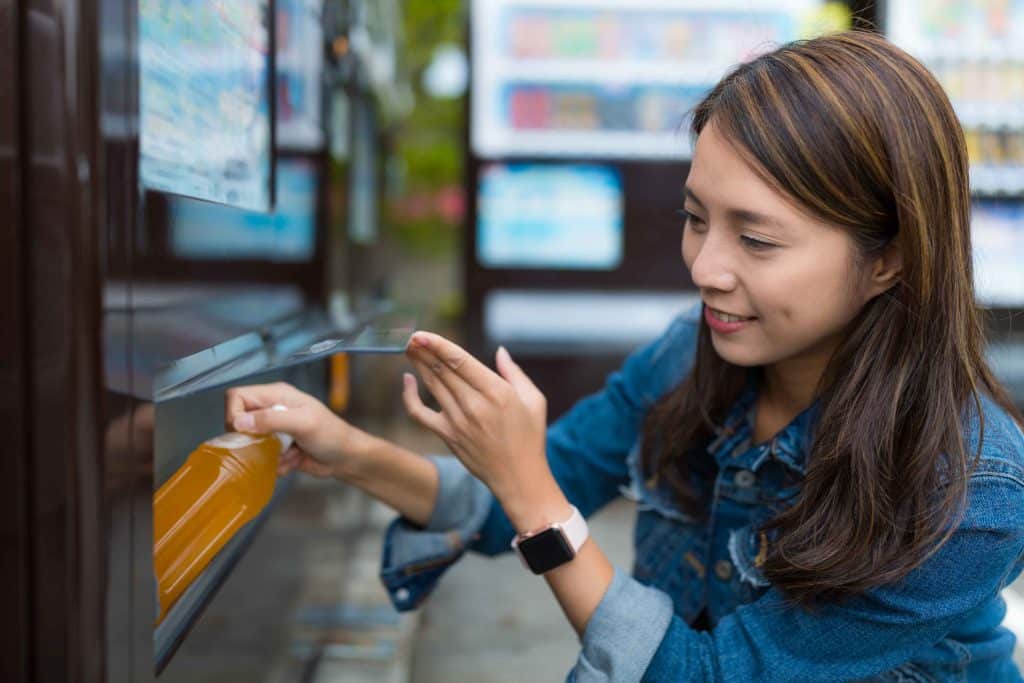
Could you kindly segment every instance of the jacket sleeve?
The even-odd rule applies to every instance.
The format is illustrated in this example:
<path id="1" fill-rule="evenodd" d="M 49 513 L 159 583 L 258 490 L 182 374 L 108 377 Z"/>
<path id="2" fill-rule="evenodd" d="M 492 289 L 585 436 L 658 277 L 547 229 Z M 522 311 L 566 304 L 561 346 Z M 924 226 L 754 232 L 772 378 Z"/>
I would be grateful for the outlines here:
<path id="1" fill-rule="evenodd" d="M 1018 474 L 976 476 L 969 485 L 970 506 L 956 532 L 936 554 L 897 583 L 873 589 L 853 599 L 808 611 L 790 605 L 776 589 L 721 619 L 711 632 L 696 632 L 671 611 L 671 600 L 663 593 L 618 574 L 586 627 L 580 657 L 568 679 L 584 683 L 599 681 L 835 681 L 864 679 L 900 667 L 907 672 L 906 680 L 953 680 L 968 655 L 957 642 L 945 640 L 953 626 L 978 609 L 1002 609 L 999 591 L 1019 573 L 1024 540 L 1024 480 Z"/>
<path id="2" fill-rule="evenodd" d="M 552 473 L 568 499 L 587 517 L 616 497 L 628 478 L 626 456 L 636 441 L 646 413 L 663 394 L 678 383 L 692 365 L 699 319 L 699 306 L 677 317 L 661 337 L 631 353 L 621 368 L 610 376 L 602 390 L 582 400 L 547 430 L 546 449 Z M 504 511 L 484 485 L 469 474 L 454 457 L 431 457 L 438 469 L 440 490 L 429 525 L 421 530 L 402 518 L 394 520 L 386 532 L 382 560 L 381 577 L 397 610 L 414 609 L 430 594 L 442 574 L 468 550 L 494 555 L 509 551 L 514 533 Z"/>

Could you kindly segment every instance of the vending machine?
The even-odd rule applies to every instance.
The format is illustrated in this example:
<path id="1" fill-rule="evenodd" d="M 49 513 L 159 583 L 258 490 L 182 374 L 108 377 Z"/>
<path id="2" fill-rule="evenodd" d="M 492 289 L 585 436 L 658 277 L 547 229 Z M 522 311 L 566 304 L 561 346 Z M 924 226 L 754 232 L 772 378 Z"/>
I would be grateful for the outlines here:
<path id="1" fill-rule="evenodd" d="M 171 560 L 186 568 L 169 591 L 159 546 L 161 533 L 178 525 L 184 505 L 158 509 L 163 487 L 188 467 L 189 453 L 226 431 L 223 393 L 232 384 L 284 381 L 328 402 L 339 376 L 332 372 L 339 352 L 401 352 L 412 328 L 384 328 L 356 312 L 340 320 L 331 310 L 328 283 L 328 192 L 330 184 L 346 189 L 345 178 L 332 179 L 327 150 L 328 129 L 339 139 L 351 139 L 350 118 L 325 116 L 325 71 L 332 70 L 331 93 L 344 102 L 344 84 L 369 68 L 348 37 L 361 26 L 349 18 L 366 3 L 307 0 L 184 2 L 173 0 L 87 0 L 0 4 L 0 76 L 0 230 L 2 350 L 0 357 L 0 410 L 9 447 L 2 464 L 0 506 L 3 627 L 0 679 L 7 681 L 100 681 L 119 682 L 220 680 L 203 653 L 253 636 L 204 622 L 210 602 L 238 568 L 251 561 L 250 548 L 291 481 L 262 468 L 258 483 L 265 495 L 238 524 L 212 524 L 232 511 L 215 502 L 201 511 L 206 538 L 216 537 L 216 547 L 197 563 L 182 555 Z M 268 671 L 274 624 L 260 622 L 236 675 L 257 679 Z M 288 613 L 288 596 L 265 591 L 275 616 Z M 248 614 L 245 604 L 230 604 L 229 614 Z"/>
<path id="2" fill-rule="evenodd" d="M 886 3 L 881 23 L 889 39 L 921 60 L 938 78 L 951 100 L 965 132 L 969 155 L 972 202 L 972 240 L 977 298 L 988 311 L 991 365 L 1019 403 L 1024 403 L 1024 328 L 1022 314 L 1024 310 L 1024 0 L 908 0 Z"/>

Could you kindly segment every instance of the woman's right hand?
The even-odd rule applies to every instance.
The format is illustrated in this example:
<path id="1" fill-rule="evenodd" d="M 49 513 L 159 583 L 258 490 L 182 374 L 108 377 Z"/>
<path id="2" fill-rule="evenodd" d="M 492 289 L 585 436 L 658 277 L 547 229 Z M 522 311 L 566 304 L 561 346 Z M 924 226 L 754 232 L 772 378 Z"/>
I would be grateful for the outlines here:
<path id="1" fill-rule="evenodd" d="M 235 431 L 249 433 L 285 432 L 294 438 L 294 444 L 281 456 L 278 473 L 282 475 L 296 469 L 312 476 L 344 478 L 347 471 L 353 468 L 368 436 L 338 417 L 317 399 L 285 383 L 233 387 L 226 392 L 225 401 L 226 425 Z M 284 405 L 288 410 L 270 409 L 274 405 Z"/>

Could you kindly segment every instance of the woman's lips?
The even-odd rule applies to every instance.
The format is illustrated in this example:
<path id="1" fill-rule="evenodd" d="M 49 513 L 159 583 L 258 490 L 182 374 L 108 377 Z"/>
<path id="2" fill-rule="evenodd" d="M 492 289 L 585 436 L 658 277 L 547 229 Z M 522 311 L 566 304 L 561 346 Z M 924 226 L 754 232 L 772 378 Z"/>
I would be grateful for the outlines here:
<path id="1" fill-rule="evenodd" d="M 739 331 L 745 328 L 757 320 L 757 318 L 750 319 L 737 322 L 727 322 L 720 320 L 712 314 L 712 309 L 706 305 L 704 307 L 704 317 L 710 328 L 714 331 L 723 334 L 731 334 Z"/>

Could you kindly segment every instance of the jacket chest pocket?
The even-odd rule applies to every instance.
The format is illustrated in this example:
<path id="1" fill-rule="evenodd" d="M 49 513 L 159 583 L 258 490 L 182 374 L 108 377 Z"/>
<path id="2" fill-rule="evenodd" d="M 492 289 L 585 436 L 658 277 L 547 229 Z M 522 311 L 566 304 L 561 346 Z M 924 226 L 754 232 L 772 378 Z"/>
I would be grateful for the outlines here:
<path id="1" fill-rule="evenodd" d="M 680 617 L 689 622 L 695 618 L 705 601 L 705 581 L 706 571 L 702 558 L 706 557 L 706 544 L 702 536 L 703 527 L 689 521 L 667 518 L 654 509 L 638 510 L 634 541 L 635 551 L 633 574 L 636 579 L 669 595 L 673 601 L 675 611 Z"/>
<path id="2" fill-rule="evenodd" d="M 740 462 L 726 465 L 720 472 L 716 482 L 715 518 L 715 532 L 714 541 L 717 555 L 722 558 L 716 566 L 716 578 L 712 592 L 712 598 L 719 614 L 728 613 L 740 605 L 755 601 L 769 589 L 771 585 L 763 569 L 772 538 L 762 528 L 777 512 L 788 505 L 799 490 L 800 479 L 797 474 L 778 461 L 769 460 L 750 470 Z"/>
<path id="3" fill-rule="evenodd" d="M 680 509 L 671 490 L 652 481 L 646 481 L 640 467 L 640 441 L 626 459 L 631 482 L 621 490 L 623 495 L 637 503 L 637 516 L 634 532 L 634 554 L 633 576 L 643 583 L 663 591 L 673 599 L 675 612 L 686 621 L 691 622 L 704 604 L 704 583 L 705 571 L 702 558 L 706 556 L 705 527 Z"/>
<path id="4" fill-rule="evenodd" d="M 729 463 L 719 471 L 716 483 L 716 497 L 727 499 L 743 506 L 775 508 L 786 504 L 787 500 L 799 490 L 800 477 L 779 461 L 768 461 L 749 468 L 741 462 Z"/>

